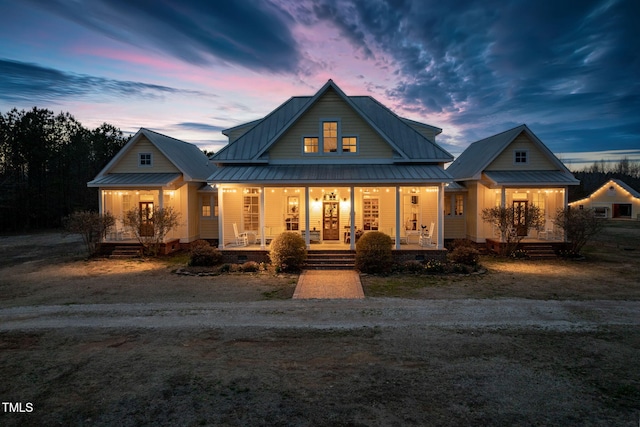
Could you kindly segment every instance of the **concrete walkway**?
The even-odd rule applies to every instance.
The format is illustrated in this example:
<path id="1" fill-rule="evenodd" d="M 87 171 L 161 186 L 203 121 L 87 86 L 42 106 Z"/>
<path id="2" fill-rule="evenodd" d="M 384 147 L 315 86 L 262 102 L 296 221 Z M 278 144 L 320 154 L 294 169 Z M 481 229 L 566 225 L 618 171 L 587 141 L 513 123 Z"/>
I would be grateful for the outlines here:
<path id="1" fill-rule="evenodd" d="M 364 294 L 359 275 L 358 273 L 352 270 L 304 270 L 300 276 L 292 299 L 364 299 Z"/>

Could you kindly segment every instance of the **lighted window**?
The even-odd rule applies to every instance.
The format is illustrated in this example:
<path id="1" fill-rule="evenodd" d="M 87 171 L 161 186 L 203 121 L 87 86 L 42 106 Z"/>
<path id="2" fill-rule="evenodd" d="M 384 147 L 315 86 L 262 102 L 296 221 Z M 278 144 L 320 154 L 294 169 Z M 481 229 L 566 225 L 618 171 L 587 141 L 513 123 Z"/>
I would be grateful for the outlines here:
<path id="1" fill-rule="evenodd" d="M 527 151 L 515 151 L 514 163 L 518 164 L 526 164 L 528 161 Z"/>
<path id="2" fill-rule="evenodd" d="M 147 167 L 152 166 L 152 154 L 150 153 L 139 153 L 139 166 L 143 167 Z"/>
<path id="3" fill-rule="evenodd" d="M 357 150 L 357 138 L 355 137 L 343 137 L 342 140 L 342 151 L 344 152 L 355 153 Z"/>
<path id="4" fill-rule="evenodd" d="M 317 153 L 318 151 L 319 143 L 319 139 L 316 137 L 304 137 L 303 140 L 304 149 L 304 153 Z"/>
<path id="5" fill-rule="evenodd" d="M 338 130 L 338 126 L 337 122 L 323 122 L 323 152 L 337 152 L 338 144 L 338 136 L 337 138 Z"/>
<path id="6" fill-rule="evenodd" d="M 211 217 L 211 212 L 212 214 L 211 207 L 212 209 L 211 202 L 211 197 L 208 195 L 204 196 L 202 196 L 202 211 L 201 213 L 202 217 Z"/>
<path id="7" fill-rule="evenodd" d="M 464 206 L 463 195 L 456 195 L 455 198 L 455 215 L 463 215 L 464 211 Z"/>

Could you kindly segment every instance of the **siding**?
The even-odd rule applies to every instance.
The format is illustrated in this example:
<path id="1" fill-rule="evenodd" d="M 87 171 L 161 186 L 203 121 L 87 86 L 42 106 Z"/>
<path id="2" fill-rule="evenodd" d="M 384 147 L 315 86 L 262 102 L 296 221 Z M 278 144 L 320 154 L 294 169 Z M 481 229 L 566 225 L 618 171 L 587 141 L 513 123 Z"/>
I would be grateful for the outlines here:
<path id="1" fill-rule="evenodd" d="M 331 89 L 309 109 L 306 114 L 297 121 L 269 150 L 269 158 L 273 160 L 297 160 L 302 159 L 324 161 L 340 158 L 361 159 L 373 159 L 377 158 L 390 159 L 393 154 L 391 147 L 347 104 Z M 316 136 L 321 137 L 321 123 L 322 119 L 337 119 L 340 123 L 340 136 L 358 136 L 358 154 L 339 154 L 333 153 L 324 155 L 302 155 L 302 137 L 307 136 Z"/>
<path id="2" fill-rule="evenodd" d="M 423 136 L 431 141 L 435 142 L 436 138 L 436 134 L 435 130 L 410 122 L 406 122 L 407 124 Z"/>
<path id="3" fill-rule="evenodd" d="M 552 164 L 539 148 L 527 137 L 525 133 L 521 133 L 518 137 L 505 148 L 502 152 L 485 170 L 489 171 L 508 170 L 557 170 L 556 166 Z M 528 152 L 528 164 L 514 164 L 514 152 L 525 150 Z"/>
<path id="4" fill-rule="evenodd" d="M 109 172 L 112 173 L 161 173 L 180 172 L 149 140 L 143 137 L 137 142 Z M 152 153 L 152 167 L 138 167 L 138 153 Z"/>

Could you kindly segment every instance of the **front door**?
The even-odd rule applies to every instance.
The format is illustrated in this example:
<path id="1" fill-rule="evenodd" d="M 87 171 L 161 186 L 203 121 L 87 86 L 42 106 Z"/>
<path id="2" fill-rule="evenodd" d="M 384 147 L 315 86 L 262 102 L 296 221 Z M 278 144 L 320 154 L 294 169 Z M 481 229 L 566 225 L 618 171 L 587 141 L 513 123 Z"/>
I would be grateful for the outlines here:
<path id="1" fill-rule="evenodd" d="M 140 202 L 140 236 L 153 236 L 154 233 L 153 218 L 154 205 L 153 202 Z"/>
<path id="2" fill-rule="evenodd" d="M 518 236 L 527 236 L 527 227 L 526 220 L 528 205 L 528 201 L 513 201 L 514 223 L 515 228 Z"/>
<path id="3" fill-rule="evenodd" d="M 339 240 L 339 202 L 335 201 L 328 202 L 323 202 L 323 240 Z"/>

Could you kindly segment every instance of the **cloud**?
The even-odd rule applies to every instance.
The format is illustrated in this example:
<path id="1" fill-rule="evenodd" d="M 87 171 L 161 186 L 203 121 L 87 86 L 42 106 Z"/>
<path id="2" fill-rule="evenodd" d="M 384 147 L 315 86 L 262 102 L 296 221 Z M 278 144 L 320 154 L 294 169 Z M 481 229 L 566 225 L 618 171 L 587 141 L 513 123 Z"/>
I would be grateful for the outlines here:
<path id="1" fill-rule="evenodd" d="M 228 127 L 217 126 L 204 123 L 188 122 L 181 122 L 183 123 L 178 123 L 174 126 L 184 130 L 192 130 L 210 132 L 220 132 Z"/>
<path id="2" fill-rule="evenodd" d="M 202 96 L 212 96 L 202 92 L 178 89 L 165 86 L 138 82 L 117 80 L 66 72 L 33 64 L 5 59 L 0 59 L 0 99 L 11 102 L 34 101 L 67 100 L 71 98 L 79 98 L 97 95 L 101 97 L 108 95 L 129 98 L 159 98 L 166 95 L 179 94 Z"/>
<path id="3" fill-rule="evenodd" d="M 143 0 L 99 0 L 88 2 L 69 2 L 62 0 L 29 0 L 40 7 L 114 39 L 142 48 L 149 48 L 163 52 L 192 64 L 203 66 L 210 65 L 215 58 L 252 69 L 274 72 L 290 72 L 297 67 L 299 59 L 296 41 L 288 28 L 293 23 L 289 14 L 267 2 L 260 1 L 240 0 L 215 2 L 206 0 L 185 0 L 178 2 L 150 2 Z"/>

